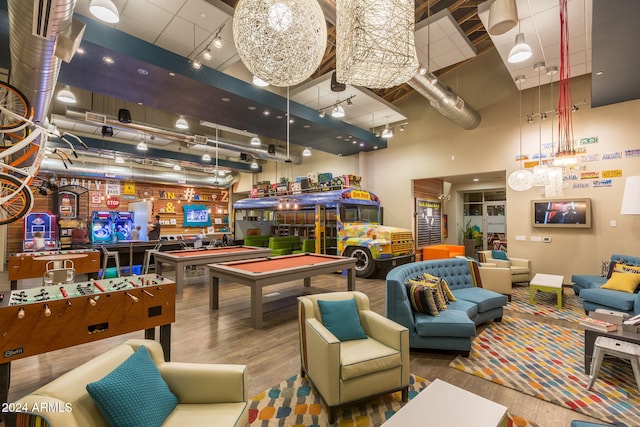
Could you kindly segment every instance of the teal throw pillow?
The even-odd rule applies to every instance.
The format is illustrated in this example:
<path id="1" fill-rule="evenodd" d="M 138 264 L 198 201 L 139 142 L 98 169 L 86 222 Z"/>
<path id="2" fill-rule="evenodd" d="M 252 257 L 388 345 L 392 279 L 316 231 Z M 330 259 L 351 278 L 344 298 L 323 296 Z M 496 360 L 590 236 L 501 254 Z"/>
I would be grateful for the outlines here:
<path id="1" fill-rule="evenodd" d="M 171 392 L 151 358 L 145 346 L 141 346 L 136 352 L 115 369 L 99 381 L 87 384 L 86 388 L 110 427 L 152 427 L 161 426 L 165 420 L 177 405 L 178 401 L 177 397 Z"/>
<path id="2" fill-rule="evenodd" d="M 492 250 L 492 258 L 495 259 L 508 261 L 508 258 L 506 252 L 501 250 Z"/>
<path id="3" fill-rule="evenodd" d="M 366 339 L 367 336 L 362 327 L 360 321 L 356 301 L 355 299 L 350 299 L 346 300 L 318 300 L 318 303 L 322 318 L 323 325 L 341 341 L 345 341 L 362 339 Z"/>

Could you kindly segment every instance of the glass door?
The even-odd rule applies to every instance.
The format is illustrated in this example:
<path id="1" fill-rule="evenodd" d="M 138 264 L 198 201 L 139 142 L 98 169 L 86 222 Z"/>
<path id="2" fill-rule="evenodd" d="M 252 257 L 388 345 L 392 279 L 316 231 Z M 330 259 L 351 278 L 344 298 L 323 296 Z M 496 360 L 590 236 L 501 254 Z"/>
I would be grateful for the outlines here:
<path id="1" fill-rule="evenodd" d="M 463 198 L 463 229 L 468 228 L 467 225 L 471 227 L 474 248 L 474 252 L 478 250 L 506 249 L 506 218 L 505 214 L 506 200 L 506 194 L 505 190 L 493 190 L 481 192 L 464 193 Z"/>
<path id="2" fill-rule="evenodd" d="M 485 202 L 485 216 L 484 221 L 486 225 L 485 229 L 486 231 L 483 246 L 483 250 L 506 250 L 507 243 L 506 238 L 506 218 L 505 211 L 506 203 L 503 201 L 497 201 L 493 202 Z"/>

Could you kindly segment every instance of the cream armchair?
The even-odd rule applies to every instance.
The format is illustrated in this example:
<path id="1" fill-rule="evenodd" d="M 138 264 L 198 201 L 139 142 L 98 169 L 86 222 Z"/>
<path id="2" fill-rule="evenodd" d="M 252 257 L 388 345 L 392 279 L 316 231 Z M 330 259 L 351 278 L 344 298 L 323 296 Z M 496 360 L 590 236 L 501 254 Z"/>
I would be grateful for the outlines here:
<path id="1" fill-rule="evenodd" d="M 384 393 L 402 390 L 402 400 L 408 401 L 409 371 L 409 336 L 407 328 L 371 310 L 368 298 L 364 293 L 355 292 L 337 292 L 304 296 L 298 297 L 299 332 L 301 364 L 301 374 L 307 376 L 322 397 L 329 409 L 329 422 L 333 424 L 337 418 L 337 408 L 341 405 Z M 368 338 L 345 341 L 341 341 L 323 325 L 321 312 L 318 301 L 331 301 L 355 299 L 360 322 L 365 333 Z"/>
<path id="2" fill-rule="evenodd" d="M 133 354 L 141 346 L 145 346 L 172 393 L 178 398 L 178 404 L 163 423 L 163 427 L 179 427 L 212 425 L 233 427 L 248 426 L 248 385 L 245 365 L 227 364 L 204 364 L 173 362 L 165 362 L 162 348 L 158 342 L 144 339 L 132 339 L 107 351 L 66 373 L 18 400 L 14 407 L 41 408 L 38 412 L 47 418 L 50 427 L 107 427 L 107 422 L 88 393 L 85 385 L 99 380 L 111 372 Z M 138 406 L 145 407 L 145 396 L 136 396 Z M 67 407 L 73 410 L 60 410 Z"/>
<path id="3" fill-rule="evenodd" d="M 480 263 L 479 268 L 481 282 L 484 289 L 490 290 L 507 296 L 508 301 L 511 301 L 512 287 L 512 274 L 510 269 L 506 268 L 500 268 L 491 263 Z"/>
<path id="4" fill-rule="evenodd" d="M 532 271 L 531 260 L 519 258 L 508 257 L 508 260 L 504 260 L 493 258 L 491 250 L 484 250 L 482 251 L 478 251 L 478 255 L 481 263 L 495 264 L 496 267 L 503 268 L 509 268 L 511 271 L 511 283 L 526 282 L 530 282 Z"/>

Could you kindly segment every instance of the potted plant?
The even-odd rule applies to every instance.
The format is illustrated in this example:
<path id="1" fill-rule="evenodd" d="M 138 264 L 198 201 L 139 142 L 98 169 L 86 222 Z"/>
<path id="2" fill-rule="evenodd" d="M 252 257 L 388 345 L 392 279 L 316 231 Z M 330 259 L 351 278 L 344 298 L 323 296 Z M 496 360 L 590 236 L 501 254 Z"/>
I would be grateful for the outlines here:
<path id="1" fill-rule="evenodd" d="M 475 256 L 475 243 L 474 228 L 471 224 L 471 219 L 469 219 L 464 226 L 460 230 L 462 234 L 463 240 L 463 244 L 465 248 L 465 255 L 470 256 Z"/>

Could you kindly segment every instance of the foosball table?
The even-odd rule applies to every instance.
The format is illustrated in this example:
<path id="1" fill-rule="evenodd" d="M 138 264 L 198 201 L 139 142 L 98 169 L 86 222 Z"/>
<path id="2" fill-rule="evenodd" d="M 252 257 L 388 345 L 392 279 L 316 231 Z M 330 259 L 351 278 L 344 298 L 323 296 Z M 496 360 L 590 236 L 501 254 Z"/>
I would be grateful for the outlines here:
<path id="1" fill-rule="evenodd" d="M 0 402 L 6 402 L 8 391 L 11 361 L 144 329 L 146 339 L 155 339 L 155 326 L 160 328 L 159 341 L 163 348 L 165 360 L 170 361 L 171 325 L 175 320 L 175 301 L 176 295 L 175 282 L 155 273 L 137 276 L 130 276 L 16 290 L 0 296 Z"/>

